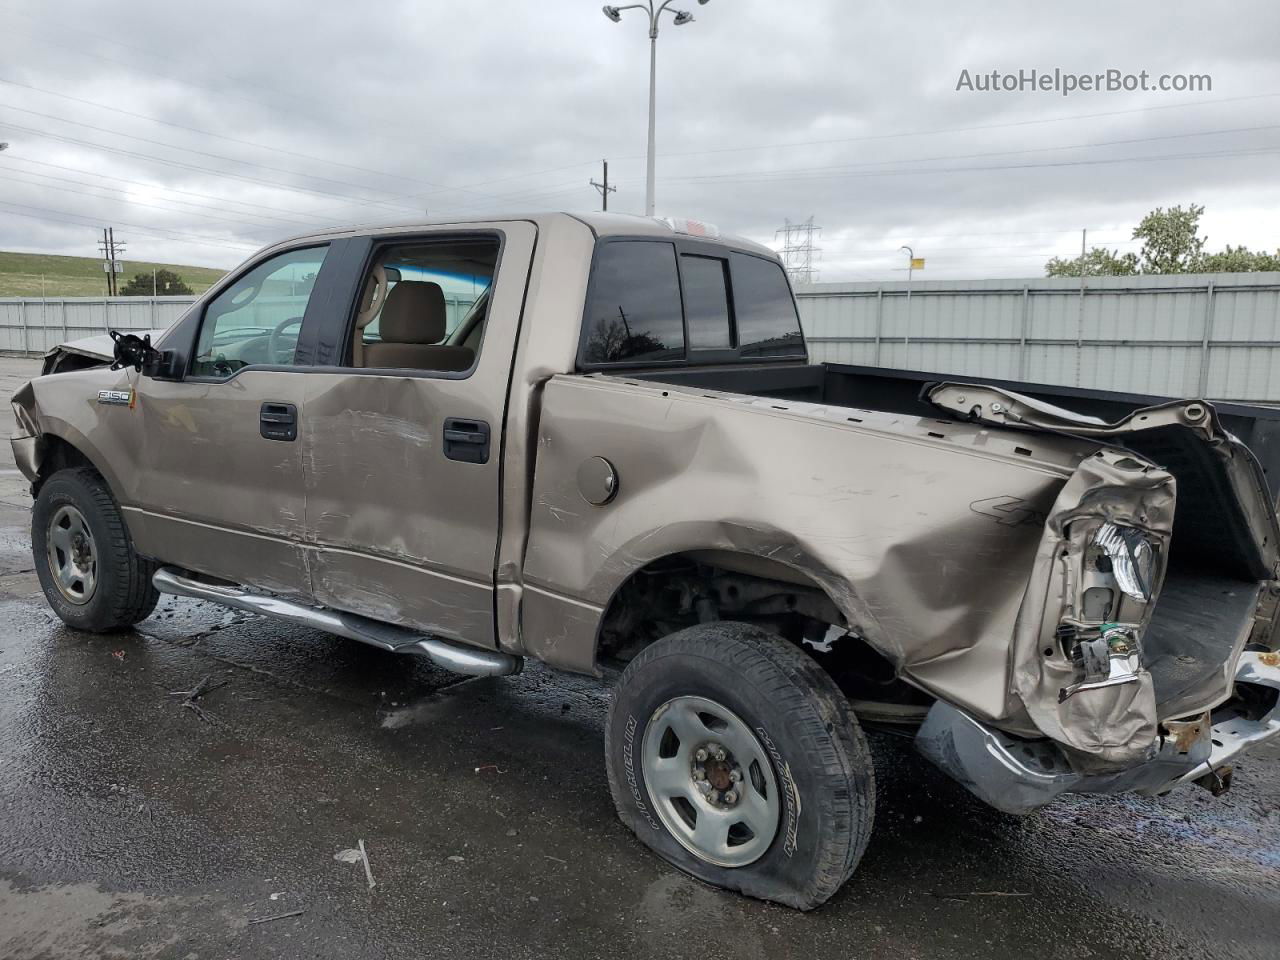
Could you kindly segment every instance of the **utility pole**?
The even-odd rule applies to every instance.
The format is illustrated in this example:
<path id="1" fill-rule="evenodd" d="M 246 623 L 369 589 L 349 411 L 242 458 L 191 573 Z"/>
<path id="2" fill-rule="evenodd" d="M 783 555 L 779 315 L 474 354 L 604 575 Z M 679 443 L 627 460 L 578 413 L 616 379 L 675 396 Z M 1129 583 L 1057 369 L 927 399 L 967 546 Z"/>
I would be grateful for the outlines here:
<path id="1" fill-rule="evenodd" d="M 104 266 L 104 271 L 106 275 L 107 297 L 112 296 L 112 273 L 113 265 L 110 259 L 110 251 L 107 228 L 103 228 L 102 235 L 102 239 L 99 243 L 100 249 L 102 253 Z"/>
<path id="2" fill-rule="evenodd" d="M 116 275 L 117 257 L 117 250 L 114 238 L 113 228 L 108 227 L 108 237 L 110 245 L 111 274 L 113 296 L 118 296 L 118 279 Z M 124 248 L 122 244 L 119 251 L 122 252 Z"/>
<path id="3" fill-rule="evenodd" d="M 104 269 L 107 275 L 107 293 L 109 297 L 118 295 L 118 282 L 116 273 L 117 255 L 124 252 L 126 248 L 123 242 L 117 245 L 114 240 L 113 228 L 103 228 L 103 239 L 98 242 L 104 258 Z"/>
<path id="4" fill-rule="evenodd" d="M 589 181 L 590 185 L 597 189 L 601 195 L 602 201 L 602 210 L 607 212 L 608 206 L 608 194 L 617 190 L 616 186 L 610 187 L 608 179 L 608 164 L 607 160 L 602 160 L 603 172 L 603 183 L 598 183 L 593 180 Z"/>

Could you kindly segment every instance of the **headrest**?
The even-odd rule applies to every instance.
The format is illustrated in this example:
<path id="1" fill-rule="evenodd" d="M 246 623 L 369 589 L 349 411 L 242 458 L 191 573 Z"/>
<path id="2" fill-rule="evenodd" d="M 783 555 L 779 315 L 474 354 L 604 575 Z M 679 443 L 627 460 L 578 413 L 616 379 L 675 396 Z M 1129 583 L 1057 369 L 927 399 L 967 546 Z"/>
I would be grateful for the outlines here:
<path id="1" fill-rule="evenodd" d="M 382 342 L 418 344 L 436 344 L 444 338 L 446 331 L 446 306 L 442 288 L 435 282 L 401 280 L 394 285 L 388 295 L 379 319 L 379 335 Z"/>

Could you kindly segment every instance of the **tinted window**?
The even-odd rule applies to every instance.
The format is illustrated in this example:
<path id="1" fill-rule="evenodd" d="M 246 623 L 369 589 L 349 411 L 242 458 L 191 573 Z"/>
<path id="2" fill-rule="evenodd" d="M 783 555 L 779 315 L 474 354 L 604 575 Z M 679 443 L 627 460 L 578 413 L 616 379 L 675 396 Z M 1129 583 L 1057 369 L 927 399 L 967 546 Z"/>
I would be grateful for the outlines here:
<path id="1" fill-rule="evenodd" d="M 731 338 L 725 261 L 715 258 L 682 254 L 681 263 L 685 311 L 690 348 L 731 348 Z"/>
<path id="2" fill-rule="evenodd" d="M 587 310 L 586 340 L 583 351 L 584 363 L 600 363 L 680 360 L 684 355 L 684 333 L 674 245 L 664 242 L 623 241 L 600 244 L 596 251 Z"/>
<path id="3" fill-rule="evenodd" d="M 293 364 L 305 311 L 328 248 L 321 246 L 285 252 L 252 268 L 214 298 L 205 309 L 191 371 L 193 376 L 226 377 L 248 364 Z"/>
<path id="4" fill-rule="evenodd" d="M 803 354 L 804 348 L 798 317 L 782 268 L 777 262 L 734 252 L 730 257 L 732 275 L 734 308 L 741 356 L 790 356 Z"/>

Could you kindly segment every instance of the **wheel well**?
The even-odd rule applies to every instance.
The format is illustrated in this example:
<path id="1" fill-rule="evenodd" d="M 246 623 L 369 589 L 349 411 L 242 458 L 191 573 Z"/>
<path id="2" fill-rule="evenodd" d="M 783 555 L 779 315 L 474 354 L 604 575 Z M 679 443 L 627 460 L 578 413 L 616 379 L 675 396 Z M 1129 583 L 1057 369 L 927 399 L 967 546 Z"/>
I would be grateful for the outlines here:
<path id="1" fill-rule="evenodd" d="M 95 464 L 81 451 L 72 444 L 59 436 L 47 434 L 44 437 L 45 444 L 43 456 L 41 460 L 37 479 L 32 485 L 32 495 L 38 494 L 41 486 L 55 473 L 64 469 L 82 467 L 88 467 L 101 475 Z"/>
<path id="2" fill-rule="evenodd" d="M 822 588 L 803 573 L 767 558 L 724 551 L 692 551 L 656 559 L 633 573 L 615 593 L 603 615 L 597 639 L 597 664 L 608 669 L 619 669 L 652 643 L 687 626 L 710 621 L 727 620 L 756 624 L 795 645 L 821 665 L 853 703 L 890 704 L 913 708 L 927 705 L 932 700 L 900 679 L 895 665 L 867 643 Z"/>

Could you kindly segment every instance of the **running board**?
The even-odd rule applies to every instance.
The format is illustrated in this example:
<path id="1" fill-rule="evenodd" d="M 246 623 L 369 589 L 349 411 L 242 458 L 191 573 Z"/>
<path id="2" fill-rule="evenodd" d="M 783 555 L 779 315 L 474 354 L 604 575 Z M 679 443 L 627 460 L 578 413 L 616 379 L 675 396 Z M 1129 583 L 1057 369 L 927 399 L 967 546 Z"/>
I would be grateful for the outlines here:
<path id="1" fill-rule="evenodd" d="M 162 593 L 210 601 L 229 607 L 310 627 L 374 646 L 390 652 L 423 655 L 439 667 L 461 674 L 476 676 L 504 676 L 519 673 L 523 665 L 522 658 L 500 652 L 464 646 L 354 614 L 302 604 L 272 596 L 251 593 L 235 585 L 210 583 L 187 576 L 172 568 L 161 567 L 153 576 L 153 586 Z"/>

